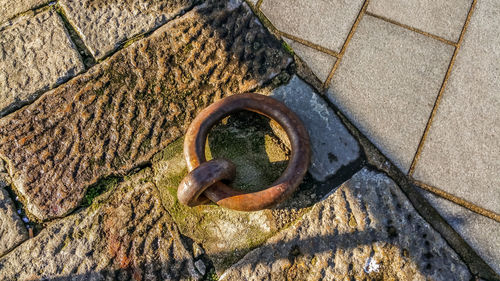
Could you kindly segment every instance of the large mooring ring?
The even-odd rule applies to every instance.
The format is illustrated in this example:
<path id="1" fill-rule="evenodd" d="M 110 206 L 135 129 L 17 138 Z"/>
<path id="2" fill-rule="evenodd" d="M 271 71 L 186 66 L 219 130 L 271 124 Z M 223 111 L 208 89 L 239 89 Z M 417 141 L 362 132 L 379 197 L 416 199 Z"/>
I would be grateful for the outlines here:
<path id="1" fill-rule="evenodd" d="M 261 114 L 275 121 L 286 131 L 291 147 L 291 153 L 287 168 L 281 176 L 269 187 L 260 191 L 249 193 L 244 193 L 234 189 L 219 180 L 207 188 L 203 188 L 203 194 L 198 194 L 196 190 L 200 190 L 199 186 L 180 184 L 178 191 L 178 197 L 191 202 L 190 206 L 206 202 L 204 196 L 220 206 L 239 211 L 255 211 L 270 208 L 289 197 L 298 187 L 306 173 L 310 162 L 310 145 L 308 133 L 302 122 L 296 114 L 276 99 L 255 93 L 245 93 L 230 96 L 218 101 L 201 111 L 193 121 L 187 131 L 184 142 L 184 153 L 189 173 L 187 177 L 192 177 L 195 169 L 206 162 L 205 153 L 205 144 L 209 130 L 225 117 L 233 113 L 241 111 L 249 111 Z M 197 198 L 190 198 L 190 194 L 197 194 Z"/>

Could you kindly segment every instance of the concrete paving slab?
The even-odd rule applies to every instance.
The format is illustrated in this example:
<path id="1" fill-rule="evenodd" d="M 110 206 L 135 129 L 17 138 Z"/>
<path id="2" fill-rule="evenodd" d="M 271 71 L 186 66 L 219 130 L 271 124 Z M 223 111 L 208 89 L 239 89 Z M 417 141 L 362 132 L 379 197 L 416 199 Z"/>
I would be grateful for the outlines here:
<path id="1" fill-rule="evenodd" d="M 414 178 L 432 186 L 439 188 L 489 210 L 500 213 L 500 87 L 500 70 L 499 66 L 500 56 L 500 37 L 497 33 L 500 29 L 500 2 L 494 0 L 478 1 L 454 65 L 435 117 L 415 169 Z"/>
<path id="2" fill-rule="evenodd" d="M 60 4 L 70 22 L 80 34 L 85 44 L 89 49 L 94 57 L 98 59 L 102 58 L 117 48 L 119 44 L 136 35 L 153 30 L 166 22 L 179 15 L 189 8 L 194 4 L 195 0 L 177 0 L 161 1 L 139 0 L 123 0 L 119 1 L 111 0 L 102 0 L 98 1 L 90 0 L 60 0 Z"/>
<path id="3" fill-rule="evenodd" d="M 404 172 L 408 171 L 439 91 L 455 48 L 442 42 L 370 16 L 364 16 L 360 23 L 340 64 L 333 78 L 327 95 L 371 141 Z"/>
<path id="4" fill-rule="evenodd" d="M 349 1 L 337 0 L 315 1 L 303 1 L 295 0 L 291 1 L 273 0 L 264 0 L 261 6 L 261 10 L 277 29 L 337 52 L 339 53 L 361 9 L 364 2 L 363 0 L 353 0 Z"/>
<path id="5" fill-rule="evenodd" d="M 321 97 L 307 84 L 297 76 L 293 76 L 289 83 L 274 90 L 271 94 L 272 97 L 281 101 L 296 113 L 303 122 L 307 129 L 310 137 L 312 153 L 311 162 L 309 171 L 313 177 L 319 181 L 323 181 L 336 174 L 338 170 L 356 160 L 360 157 L 360 148 L 357 142 L 342 123 L 339 118 Z"/>
<path id="6" fill-rule="evenodd" d="M 49 0 L 20 0 L 16 1 L 6 0 L 0 0 L 0 24 L 10 19 L 19 14 L 29 10 L 43 5 L 49 2 Z"/>
<path id="7" fill-rule="evenodd" d="M 397 185 L 386 175 L 364 168 L 332 194 L 317 204 L 299 221 L 270 239 L 263 245 L 248 254 L 241 260 L 230 268 L 221 276 L 221 280 L 444 280 L 470 280 L 471 276 L 466 266 L 446 242 L 416 211 Z"/>
<path id="8" fill-rule="evenodd" d="M 334 57 L 322 52 L 312 48 L 290 39 L 284 38 L 282 39 L 292 48 L 296 55 L 300 57 L 309 67 L 314 74 L 318 77 L 321 82 L 325 82 L 331 70 L 337 59 Z"/>
<path id="9" fill-rule="evenodd" d="M 420 189 L 421 192 L 432 205 L 464 239 L 470 246 L 474 248 L 481 258 L 489 264 L 493 270 L 500 274 L 500 223 L 478 214 L 442 198 L 438 197 L 427 191 Z"/>
<path id="10" fill-rule="evenodd" d="M 438 1 L 428 0 L 371 0 L 367 10 L 371 13 L 385 17 L 395 21 L 441 37 L 457 43 L 461 32 L 473 0 Z"/>
<path id="11" fill-rule="evenodd" d="M 47 90 L 63 82 L 84 70 L 84 65 L 67 32 L 59 16 L 51 8 L 35 15 L 30 13 L 7 22 L 0 26 L 0 116 L 36 99 L 42 91 Z"/>

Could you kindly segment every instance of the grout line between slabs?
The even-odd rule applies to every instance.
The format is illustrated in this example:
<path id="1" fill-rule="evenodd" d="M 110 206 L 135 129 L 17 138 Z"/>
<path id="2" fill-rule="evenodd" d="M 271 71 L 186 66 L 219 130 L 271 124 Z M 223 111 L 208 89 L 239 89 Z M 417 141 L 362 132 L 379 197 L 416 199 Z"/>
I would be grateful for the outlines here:
<path id="1" fill-rule="evenodd" d="M 332 50 L 328 49 L 316 44 L 298 37 L 279 30 L 277 31 L 279 35 L 287 38 L 297 42 L 308 47 L 312 48 L 316 50 L 327 54 L 334 57 L 339 58 L 339 54 L 336 52 Z"/>
<path id="2" fill-rule="evenodd" d="M 456 45 L 455 50 L 452 56 L 450 63 L 439 92 L 429 118 L 418 146 L 408 173 L 409 177 L 413 175 L 418 161 L 422 152 L 424 144 L 428 135 L 431 126 L 436 114 L 449 78 L 451 74 L 457 55 L 459 51 L 466 31 L 477 2 L 477 0 L 473 0 L 473 1 L 464 24 L 460 35 L 459 40 Z"/>
<path id="3" fill-rule="evenodd" d="M 441 37 L 424 31 L 398 22 L 380 15 L 374 14 L 370 12 L 366 12 L 366 15 L 368 15 L 387 22 L 398 26 L 412 31 L 423 35 L 442 42 L 449 45 L 456 47 L 457 47 L 458 43 L 456 43 L 447 39 Z"/>
<path id="4" fill-rule="evenodd" d="M 496 222 L 500 222 L 500 214 L 493 212 L 461 198 L 447 192 L 414 179 L 412 179 L 417 186 L 422 189 L 430 192 L 437 196 L 452 202 L 480 215 L 484 216 L 496 221 Z"/>
<path id="5" fill-rule="evenodd" d="M 326 80 L 324 81 L 323 86 L 323 90 L 327 88 L 331 81 L 335 72 L 338 67 L 347 48 L 364 14 L 365 14 L 370 0 L 365 0 L 365 1 L 352 27 L 337 58 L 337 60 L 331 70 Z"/>
<path id="6" fill-rule="evenodd" d="M 260 8 L 262 4 L 263 0 L 258 0 L 258 1 L 255 6 L 256 6 L 256 8 L 260 13 Z"/>

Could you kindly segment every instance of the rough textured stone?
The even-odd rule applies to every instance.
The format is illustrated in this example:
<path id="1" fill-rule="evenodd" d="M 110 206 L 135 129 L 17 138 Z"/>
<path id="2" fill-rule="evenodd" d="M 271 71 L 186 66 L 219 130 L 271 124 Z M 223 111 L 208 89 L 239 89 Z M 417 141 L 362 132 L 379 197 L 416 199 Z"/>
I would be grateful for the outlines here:
<path id="1" fill-rule="evenodd" d="M 97 198 L 91 207 L 49 224 L 40 234 L 21 245 L 0 260 L 0 280 L 7 280 L 174 280 L 192 280 L 201 278 L 195 269 L 191 253 L 185 247 L 176 227 L 162 206 L 156 188 L 147 179 L 151 176 L 150 169 L 146 169 L 133 176 L 117 187 Z"/>
<path id="2" fill-rule="evenodd" d="M 482 207 L 500 214 L 500 91 L 500 70 L 499 66 L 500 56 L 499 48 L 500 44 L 500 37 L 497 32 L 500 28 L 500 1 L 478 1 L 476 8 L 473 13 L 461 47 L 459 51 L 441 101 L 425 142 L 413 176 L 417 179 L 433 186 L 437 187 Z"/>
<path id="3" fill-rule="evenodd" d="M 69 37 L 60 18 L 51 8 L 36 15 L 30 13 L 0 25 L 0 116 L 21 106 L 32 101 L 39 96 L 41 92 L 61 83 L 82 71 L 84 66 L 79 55 Z"/>
<path id="4" fill-rule="evenodd" d="M 147 0 L 122 0 L 118 1 L 112 0 L 63 0 L 59 2 L 63 9 L 68 19 L 79 33 L 85 44 L 96 58 L 99 59 L 105 56 L 117 48 L 119 44 L 136 35 L 153 30 L 168 21 L 182 13 L 196 2 L 196 0 L 171 0 L 167 1 Z"/>
<path id="5" fill-rule="evenodd" d="M 326 199 L 318 204 L 297 223 L 270 239 L 262 246 L 252 251 L 223 274 L 220 280 L 446 280 L 470 280 L 471 276 L 465 265 L 439 234 L 434 230 L 420 217 L 395 183 L 384 175 L 365 168 Z"/>
<path id="6" fill-rule="evenodd" d="M 472 3 L 472 0 L 444 1 L 420 0 L 372 0 L 368 6 L 368 11 L 373 13 L 396 21 L 455 42 L 458 41 L 461 31 Z"/>
<path id="7" fill-rule="evenodd" d="M 499 275 L 500 273 L 500 223 L 471 211 L 442 198 L 436 196 L 424 190 L 420 190 L 423 194 L 432 205 L 464 239 Z"/>
<path id="8" fill-rule="evenodd" d="M 283 38 L 284 41 L 291 46 L 296 55 L 298 55 L 310 68 L 314 74 L 318 77 L 321 82 L 325 82 L 337 59 L 327 54 L 314 49 L 289 39 Z"/>
<path id="9" fill-rule="evenodd" d="M 364 1 L 360 0 L 345 1 L 341 0 L 313 1 L 303 1 L 295 0 L 291 1 L 271 0 L 264 0 L 261 6 L 261 11 L 267 16 L 274 26 L 280 30 L 337 52 L 339 53 L 360 11 Z"/>
<path id="10" fill-rule="evenodd" d="M 5 185 L 0 178 L 0 256 L 6 253 L 16 246 L 20 243 L 28 239 L 28 233 L 24 225 L 16 212 L 15 206 L 8 193 L 5 189 Z"/>
<path id="11" fill-rule="evenodd" d="M 41 220 L 65 215 L 79 204 L 88 187 L 102 177 L 111 174 L 122 174 L 149 161 L 152 156 L 181 135 L 200 108 L 223 96 L 251 90 L 280 73 L 292 60 L 281 47 L 280 43 L 268 34 L 254 16 L 246 4 L 240 5 L 236 2 L 228 2 L 228 7 L 224 6 L 225 1 L 214 1 L 198 7 L 181 17 L 168 23 L 150 36 L 117 53 L 85 74 L 44 95 L 34 103 L 0 120 L 0 156 L 7 160 L 14 187 L 24 200 L 26 209 Z"/>
<path id="12" fill-rule="evenodd" d="M 308 85 L 297 76 L 293 76 L 289 83 L 274 90 L 271 94 L 271 96 L 283 102 L 299 116 L 308 130 L 311 142 L 312 156 L 309 171 L 317 180 L 322 181 L 334 175 L 344 166 L 348 165 L 359 158 L 360 154 L 360 149 L 358 144 L 342 123 L 338 117 L 322 98 Z"/>
<path id="13" fill-rule="evenodd" d="M 18 14 L 40 6 L 50 1 L 47 0 L 22 0 L 16 1 L 4 0 L 0 0 L 0 23 L 1 23 L 13 17 Z"/>
<path id="14" fill-rule="evenodd" d="M 408 171 L 425 128 L 451 59 L 454 50 L 452 46 L 370 16 L 364 15 L 333 78 L 327 95 L 369 139 L 390 159 L 403 171 Z"/>

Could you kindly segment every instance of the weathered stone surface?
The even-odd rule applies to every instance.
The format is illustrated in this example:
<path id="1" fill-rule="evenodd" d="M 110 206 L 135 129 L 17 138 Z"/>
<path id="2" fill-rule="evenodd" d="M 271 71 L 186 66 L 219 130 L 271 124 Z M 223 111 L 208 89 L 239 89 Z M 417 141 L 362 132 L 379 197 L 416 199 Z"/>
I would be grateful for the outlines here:
<path id="1" fill-rule="evenodd" d="M 177 19 L 168 23 L 150 36 L 117 53 L 85 74 L 44 95 L 34 103 L 0 120 L 0 156 L 8 161 L 9 173 L 13 180 L 13 186 L 22 197 L 29 212 L 41 220 L 65 215 L 79 204 L 86 191 L 87 187 L 106 175 L 123 173 L 149 161 L 152 156 L 181 135 L 200 108 L 223 96 L 251 90 L 280 73 L 292 60 L 281 48 L 281 44 L 270 36 L 256 19 L 246 4 L 241 5 L 237 2 L 229 2 L 228 7 L 224 6 L 225 1 L 215 1 L 196 8 Z"/>
<path id="2" fill-rule="evenodd" d="M 195 270 L 193 257 L 185 246 L 176 227 L 162 206 L 156 189 L 152 183 L 147 180 L 151 175 L 151 169 L 146 169 L 133 176 L 107 193 L 96 199 L 93 205 L 72 215 L 49 224 L 40 234 L 24 243 L 8 254 L 0 259 L 0 280 L 165 280 L 194 280 L 202 278 Z"/>
<path id="3" fill-rule="evenodd" d="M 444 43 L 382 20 L 366 15 L 362 19 L 332 80 L 328 94 L 331 101 L 339 107 L 362 133 L 366 135 L 376 146 L 405 173 L 409 169 L 449 65 L 454 50 L 453 46 Z"/>
<path id="4" fill-rule="evenodd" d="M 136 35 L 153 30 L 168 21 L 182 13 L 194 4 L 197 0 L 171 0 L 167 1 L 145 0 L 101 0 L 97 1 L 91 0 L 63 0 L 59 2 L 65 13 L 68 19 L 79 33 L 85 44 L 93 54 L 95 58 L 99 59 L 105 56 L 117 48 L 119 44 Z"/>
<path id="5" fill-rule="evenodd" d="M 41 92 L 61 83 L 82 71 L 84 66 L 79 55 L 69 37 L 60 18 L 51 8 L 35 15 L 29 13 L 6 23 L 0 26 L 0 117 L 8 112 L 34 100 L 39 96 Z"/>
<path id="6" fill-rule="evenodd" d="M 0 0 L 0 23 L 1 23 L 15 16 L 16 15 L 29 10 L 38 7 L 50 1 L 47 0 L 22 0 L 16 1 L 4 0 Z"/>
<path id="7" fill-rule="evenodd" d="M 270 239 L 262 246 L 252 251 L 223 274 L 220 280 L 470 280 L 471 276 L 466 266 L 438 233 L 429 226 L 418 214 L 396 184 L 386 176 L 365 168 L 326 199 L 318 204 L 297 223 Z"/>
<path id="8" fill-rule="evenodd" d="M 351 134 L 347 130 L 338 117 L 322 98 L 307 84 L 298 77 L 294 75 L 289 83 L 274 90 L 271 94 L 271 96 L 283 102 L 298 115 L 306 127 L 310 136 L 312 153 L 311 164 L 308 171 L 318 180 L 322 181 L 334 175 L 341 168 L 348 165 L 360 157 L 360 150 L 359 145 Z"/>
<path id="9" fill-rule="evenodd" d="M 500 28 L 500 1 L 478 1 L 476 8 L 473 13 L 440 103 L 426 139 L 413 176 L 418 180 L 439 188 L 484 208 L 500 214 L 500 63 L 500 37 L 497 32 Z"/>
<path id="10" fill-rule="evenodd" d="M 396 21 L 447 39 L 452 41 L 457 42 L 466 19 L 469 10 L 473 0 L 444 1 L 422 0 L 372 0 L 368 6 L 368 11 L 378 15 L 386 17 Z"/>
<path id="11" fill-rule="evenodd" d="M 471 211 L 452 202 L 442 198 L 438 197 L 431 193 L 424 190 L 420 190 L 421 192 L 432 205 L 464 239 L 479 255 L 494 270 L 500 275 L 500 223 L 491 219 Z"/>
<path id="12" fill-rule="evenodd" d="M 8 193 L 5 189 L 5 184 L 0 177 L 0 256 L 4 254 L 9 251 L 20 243 L 28 239 L 28 233 L 25 227 L 17 213 L 13 202 Z M 0 164 L 0 173 L 2 168 Z"/>
<path id="13" fill-rule="evenodd" d="M 261 9 L 263 13 L 267 16 L 274 26 L 280 30 L 337 52 L 340 52 L 343 45 L 362 7 L 364 1 L 358 0 L 345 1 L 341 0 L 313 1 L 304 1 L 294 0 L 290 1 L 272 0 L 266 0 L 262 2 Z"/>
<path id="14" fill-rule="evenodd" d="M 283 38 L 284 41 L 291 46 L 296 55 L 297 55 L 309 66 L 311 70 L 319 79 L 322 83 L 325 82 L 337 59 L 336 58 L 325 53 L 319 51 L 287 38 Z"/>

